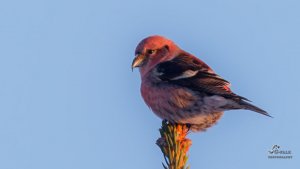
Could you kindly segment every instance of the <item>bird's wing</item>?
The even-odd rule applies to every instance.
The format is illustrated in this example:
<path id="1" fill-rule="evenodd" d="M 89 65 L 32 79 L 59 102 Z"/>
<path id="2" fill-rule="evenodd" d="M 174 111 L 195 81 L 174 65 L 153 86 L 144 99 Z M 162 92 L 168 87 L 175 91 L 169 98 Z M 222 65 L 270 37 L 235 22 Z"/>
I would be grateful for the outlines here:
<path id="1" fill-rule="evenodd" d="M 229 98 L 236 100 L 248 100 L 245 98 L 237 95 L 233 93 L 230 89 L 230 83 L 222 78 L 218 75 L 207 65 L 203 62 L 197 58 L 191 55 L 187 54 L 181 54 L 171 60 L 163 62 L 157 65 L 155 69 L 157 75 L 162 81 L 166 81 L 173 84 L 188 88 L 194 91 L 206 93 L 210 95 L 220 95 L 224 97 Z"/>

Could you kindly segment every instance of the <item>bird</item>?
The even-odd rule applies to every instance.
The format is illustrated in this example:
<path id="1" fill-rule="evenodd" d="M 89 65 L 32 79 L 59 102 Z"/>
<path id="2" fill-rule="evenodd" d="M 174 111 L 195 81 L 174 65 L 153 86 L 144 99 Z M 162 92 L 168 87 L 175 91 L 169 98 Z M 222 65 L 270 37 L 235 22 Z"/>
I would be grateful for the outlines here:
<path id="1" fill-rule="evenodd" d="M 190 126 L 190 130 L 194 132 L 206 131 L 206 129 L 216 124 L 223 115 L 224 111 L 242 109 L 249 110 L 271 117 L 266 111 L 250 103 L 251 101 L 246 98 L 236 94 L 230 89 L 230 83 L 217 74 L 204 62 L 195 56 L 183 50 L 171 40 L 165 37 L 158 35 L 152 35 L 142 40 L 137 46 L 135 50 L 135 56 L 132 62 L 131 69 L 138 68 L 140 73 L 141 81 L 141 94 L 144 101 L 148 106 L 158 117 L 171 123 L 182 124 L 186 124 Z"/>

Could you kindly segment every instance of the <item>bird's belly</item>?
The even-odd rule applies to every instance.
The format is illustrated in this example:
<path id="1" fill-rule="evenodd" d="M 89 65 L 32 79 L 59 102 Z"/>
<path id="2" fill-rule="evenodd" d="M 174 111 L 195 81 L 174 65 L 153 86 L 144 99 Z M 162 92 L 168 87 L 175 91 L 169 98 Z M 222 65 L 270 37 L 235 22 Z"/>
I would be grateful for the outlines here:
<path id="1" fill-rule="evenodd" d="M 165 85 L 162 84 L 158 85 L 142 85 L 141 90 L 142 96 L 147 105 L 151 108 L 153 112 L 161 118 L 177 122 L 180 122 L 189 119 L 192 121 L 199 121 L 200 116 L 202 116 L 212 111 L 210 106 L 204 104 L 203 98 L 198 93 L 197 95 L 192 91 L 188 89 L 180 87 L 169 85 Z M 195 118 L 195 116 L 199 116 L 199 118 Z"/>
<path id="2" fill-rule="evenodd" d="M 226 103 L 223 97 L 213 96 L 208 96 L 204 94 L 198 93 L 196 94 L 192 91 L 188 89 L 180 87 L 168 85 L 161 85 L 155 86 L 151 85 L 142 85 L 141 89 L 141 93 L 143 98 L 147 105 L 151 108 L 154 113 L 162 119 L 167 119 L 168 121 L 185 124 L 192 124 L 191 129 L 194 131 L 202 131 L 216 123 L 223 113 L 219 107 Z"/>
<path id="3" fill-rule="evenodd" d="M 185 119 L 184 119 L 179 123 L 188 124 L 186 123 L 191 124 L 191 130 L 196 132 L 200 131 L 204 131 L 208 128 L 216 124 L 218 120 L 222 117 L 223 113 L 224 112 L 211 112 L 213 113 L 205 114 L 199 114 L 193 117 Z"/>

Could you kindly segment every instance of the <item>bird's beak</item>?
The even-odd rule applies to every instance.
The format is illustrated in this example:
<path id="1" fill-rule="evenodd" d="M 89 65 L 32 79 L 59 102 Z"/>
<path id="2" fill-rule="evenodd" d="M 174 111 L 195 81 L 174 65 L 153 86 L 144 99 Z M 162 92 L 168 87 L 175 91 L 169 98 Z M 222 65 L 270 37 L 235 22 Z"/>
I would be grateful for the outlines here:
<path id="1" fill-rule="evenodd" d="M 139 54 L 137 55 L 136 56 L 133 61 L 131 67 L 133 72 L 133 68 L 140 67 L 144 62 L 146 57 L 144 56 L 146 55 Z"/>

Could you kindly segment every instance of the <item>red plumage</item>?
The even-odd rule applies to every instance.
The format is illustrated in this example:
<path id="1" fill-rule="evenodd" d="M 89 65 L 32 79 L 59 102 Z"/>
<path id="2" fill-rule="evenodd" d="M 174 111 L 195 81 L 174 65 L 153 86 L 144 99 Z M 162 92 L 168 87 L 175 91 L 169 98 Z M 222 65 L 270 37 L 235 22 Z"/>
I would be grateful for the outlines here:
<path id="1" fill-rule="evenodd" d="M 138 45 L 135 52 L 136 56 L 132 64 L 132 68 L 139 67 L 142 81 L 141 86 L 141 93 L 145 102 L 152 110 L 158 116 L 171 122 L 179 123 L 190 124 L 193 131 L 202 131 L 216 123 L 222 115 L 223 111 L 235 109 L 247 109 L 269 116 L 267 112 L 247 102 L 247 99 L 232 92 L 230 88 L 230 83 L 219 76 L 206 64 L 203 61 L 179 48 L 175 43 L 168 39 L 161 36 L 151 36 L 141 41 Z"/>

